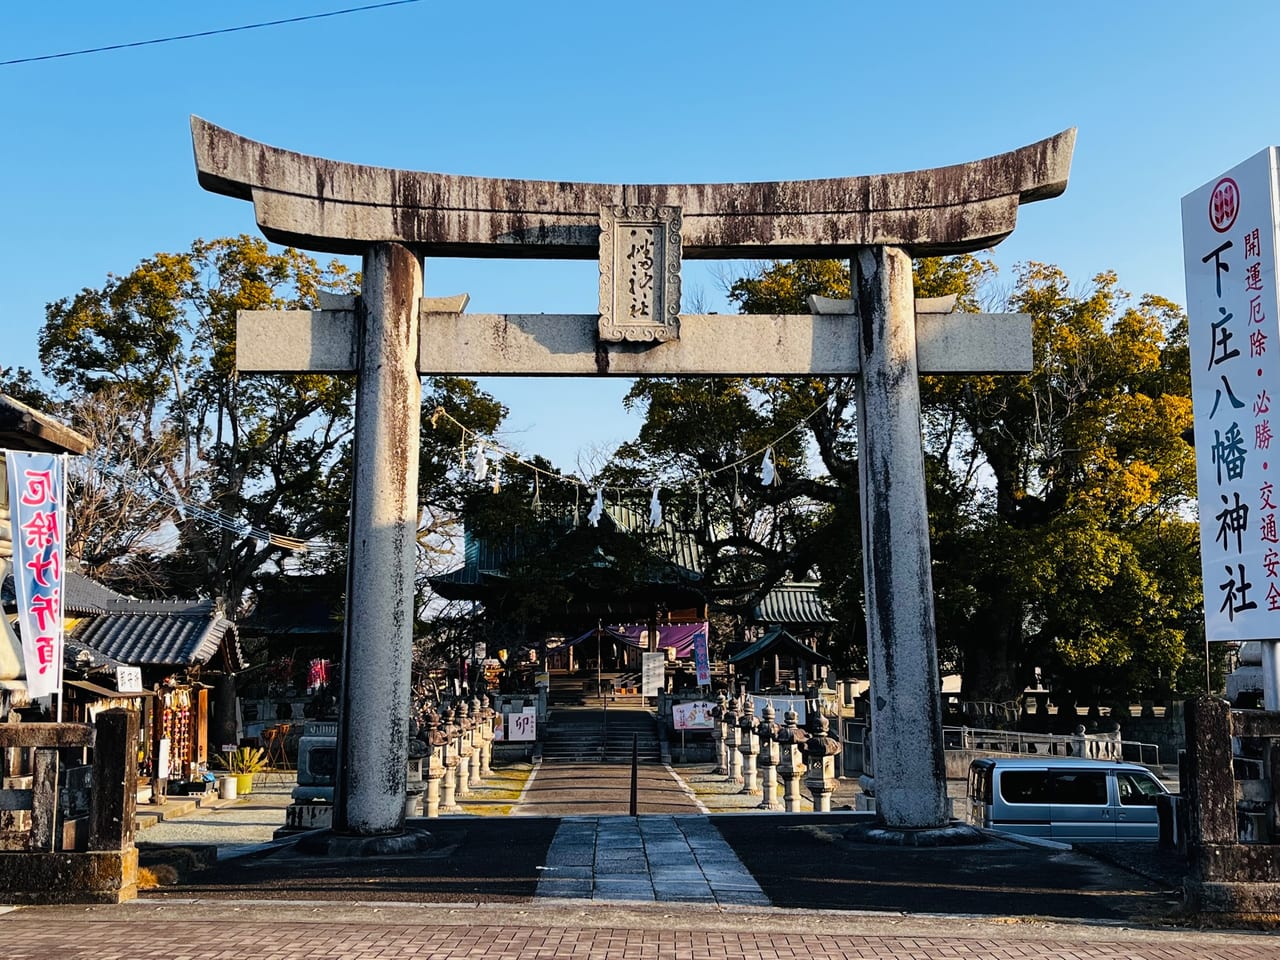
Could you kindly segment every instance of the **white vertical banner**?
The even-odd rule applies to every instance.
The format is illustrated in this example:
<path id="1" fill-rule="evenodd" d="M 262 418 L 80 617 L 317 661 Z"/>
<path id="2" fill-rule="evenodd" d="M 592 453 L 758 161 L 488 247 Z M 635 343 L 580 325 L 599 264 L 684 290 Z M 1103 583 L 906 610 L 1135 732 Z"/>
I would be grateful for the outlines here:
<path id="1" fill-rule="evenodd" d="M 660 691 L 665 689 L 665 671 L 666 655 L 661 652 L 644 652 L 642 656 L 642 695 L 646 697 L 656 697 Z"/>
<path id="2" fill-rule="evenodd" d="M 1277 295 L 1277 148 L 1269 147 L 1183 198 L 1182 211 L 1200 524 L 1206 635 L 1211 642 L 1280 638 L 1280 536 L 1277 529 L 1280 466 L 1280 299 Z"/>
<path id="3" fill-rule="evenodd" d="M 13 550 L 13 571 L 28 695 L 34 698 L 62 692 L 63 634 L 62 597 L 66 519 L 65 496 L 65 460 L 61 455 L 6 451 L 9 487 Z"/>

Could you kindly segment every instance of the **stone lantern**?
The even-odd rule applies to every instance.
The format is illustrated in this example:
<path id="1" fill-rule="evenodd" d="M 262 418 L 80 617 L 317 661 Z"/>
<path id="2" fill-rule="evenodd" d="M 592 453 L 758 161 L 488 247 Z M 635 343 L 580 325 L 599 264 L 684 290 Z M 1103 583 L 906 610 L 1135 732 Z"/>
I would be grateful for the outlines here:
<path id="1" fill-rule="evenodd" d="M 740 792 L 744 794 L 753 794 L 757 792 L 757 757 L 759 750 L 759 740 L 756 730 L 758 721 L 754 714 L 754 705 L 751 697 L 745 697 L 743 713 L 739 719 L 739 744 L 738 749 L 742 756 L 741 764 L 743 788 Z"/>
<path id="2" fill-rule="evenodd" d="M 729 771 L 727 762 L 725 748 L 727 697 L 722 690 L 718 695 L 716 704 L 711 710 L 714 721 L 712 735 L 715 748 L 716 766 L 712 773 L 714 775 L 727 775 Z"/>
<path id="3" fill-rule="evenodd" d="M 777 773 L 783 783 L 783 801 L 786 812 L 790 813 L 798 811 L 800 799 L 800 781 L 804 774 L 805 767 L 803 755 L 804 746 L 808 739 L 808 733 L 798 726 L 798 713 L 794 710 L 787 710 L 784 714 L 784 724 L 777 734 L 778 756 Z"/>
<path id="4" fill-rule="evenodd" d="M 807 740 L 804 750 L 806 763 L 805 784 L 811 793 L 815 812 L 830 812 L 830 797 L 836 786 L 835 767 L 835 756 L 842 750 L 839 741 L 829 735 L 829 724 L 827 718 L 819 713 L 816 720 L 814 734 Z"/>
<path id="5" fill-rule="evenodd" d="M 457 721 L 455 726 L 458 745 L 458 761 L 456 769 L 456 795 L 459 799 L 468 795 L 470 791 L 470 772 L 473 749 L 471 737 L 472 725 L 467 702 L 461 699 L 455 706 L 455 714 Z"/>
<path id="6" fill-rule="evenodd" d="M 494 737 L 494 719 L 496 715 L 489 696 L 485 695 L 481 700 L 481 711 L 482 721 L 481 725 L 482 741 L 481 764 L 480 774 L 483 779 L 493 776 L 491 767 Z"/>
<path id="7" fill-rule="evenodd" d="M 477 698 L 473 698 L 470 702 L 470 716 L 472 726 L 470 736 L 472 751 L 468 774 L 468 790 L 475 789 L 481 785 L 483 776 L 482 772 L 485 744 L 483 734 L 483 728 L 486 722 L 482 710 L 481 701 Z"/>
<path id="8" fill-rule="evenodd" d="M 455 771 L 459 761 L 457 749 L 457 729 L 455 723 L 456 714 L 451 706 L 444 714 L 442 728 L 440 732 L 442 777 L 441 784 L 441 809 L 447 813 L 456 810 L 456 776 Z"/>
<path id="9" fill-rule="evenodd" d="M 781 810 L 782 805 L 777 796 L 777 767 L 779 760 L 779 746 L 777 738 L 782 728 L 775 721 L 775 711 L 771 703 L 764 707 L 762 720 L 758 723 L 756 732 L 759 742 L 759 750 L 758 763 L 761 774 L 763 798 L 758 808 L 766 810 Z"/>
<path id="10" fill-rule="evenodd" d="M 424 803 L 424 813 L 428 818 L 439 817 L 441 798 L 441 783 L 446 771 L 443 757 L 447 747 L 447 734 L 441 727 L 441 716 L 437 710 L 431 709 L 425 715 L 427 729 L 424 739 L 429 748 L 423 771 L 426 787 Z"/>
<path id="11" fill-rule="evenodd" d="M 724 745 L 726 768 L 726 781 L 741 784 L 743 780 L 741 762 L 741 754 L 738 749 L 739 741 L 739 715 L 740 707 L 737 698 L 728 700 L 728 705 L 724 715 L 725 725 Z"/>
<path id="12" fill-rule="evenodd" d="M 404 814 L 406 819 L 421 815 L 423 798 L 426 788 L 423 768 L 430 754 L 430 747 L 424 740 L 425 733 L 420 725 L 411 717 L 410 735 L 407 741 L 406 778 L 406 792 Z"/>

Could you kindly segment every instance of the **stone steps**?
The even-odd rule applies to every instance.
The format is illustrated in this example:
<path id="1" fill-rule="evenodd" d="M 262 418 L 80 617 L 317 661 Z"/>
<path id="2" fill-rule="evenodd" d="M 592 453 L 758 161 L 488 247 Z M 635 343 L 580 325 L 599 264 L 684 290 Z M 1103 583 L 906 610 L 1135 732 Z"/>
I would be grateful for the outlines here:
<path id="1" fill-rule="evenodd" d="M 653 715 L 645 710 L 610 710 L 607 715 L 603 710 L 580 710 L 554 711 L 545 731 L 541 753 L 544 762 L 630 762 L 634 738 L 639 759 L 644 762 L 660 761 L 660 743 Z"/>

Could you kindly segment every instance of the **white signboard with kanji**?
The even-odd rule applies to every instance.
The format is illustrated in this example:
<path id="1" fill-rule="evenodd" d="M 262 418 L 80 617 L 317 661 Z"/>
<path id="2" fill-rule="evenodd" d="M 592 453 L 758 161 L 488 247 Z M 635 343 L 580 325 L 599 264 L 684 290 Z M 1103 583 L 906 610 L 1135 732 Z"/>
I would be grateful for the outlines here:
<path id="1" fill-rule="evenodd" d="M 529 742 L 537 739 L 537 722 L 536 707 L 524 707 L 520 713 L 510 713 L 503 717 L 504 739 L 513 742 Z"/>
<path id="2" fill-rule="evenodd" d="M 143 692 L 142 679 L 140 667 L 118 666 L 116 670 L 117 692 Z"/>
<path id="3" fill-rule="evenodd" d="M 1277 294 L 1277 148 L 1271 146 L 1183 198 L 1182 211 L 1201 538 L 1201 550 L 1207 638 L 1214 641 L 1240 641 L 1280 637 L 1280 536 L 1277 531 L 1280 444 L 1275 435 L 1280 419 L 1280 304 Z"/>

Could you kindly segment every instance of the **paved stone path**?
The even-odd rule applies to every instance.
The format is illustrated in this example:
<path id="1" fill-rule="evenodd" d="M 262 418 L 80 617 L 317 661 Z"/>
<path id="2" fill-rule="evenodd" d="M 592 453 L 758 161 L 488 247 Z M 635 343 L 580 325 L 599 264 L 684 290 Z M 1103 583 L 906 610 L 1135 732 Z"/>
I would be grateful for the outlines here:
<path id="1" fill-rule="evenodd" d="M 521 909 L 508 905 L 464 908 L 377 903 L 296 903 L 265 906 L 246 901 L 194 902 L 180 904 L 28 909 L 0 915 L 0 951 L 7 960 L 154 960 L 280 960 L 416 958 L 462 960 L 666 960 L 851 960 L 858 957 L 893 960 L 1237 960 L 1280 958 L 1280 942 L 1264 935 L 1043 923 L 1032 920 L 1016 926 L 953 917 L 912 919 L 891 915 L 838 916 L 826 911 L 785 911 L 679 905 L 597 904 L 591 908 L 546 906 Z"/>
<path id="2" fill-rule="evenodd" d="M 513 813 L 522 816 L 557 816 L 629 814 L 631 764 L 594 763 L 543 763 L 538 765 Z M 639 813 L 706 813 L 705 809 L 668 765 L 642 764 L 637 767 Z"/>
<path id="3" fill-rule="evenodd" d="M 569 817 L 562 820 L 546 856 L 546 863 L 537 888 L 537 898 L 576 898 L 600 900 L 687 902 L 722 904 L 769 905 L 769 899 L 713 825 L 703 816 L 652 815 L 635 817 Z"/>

